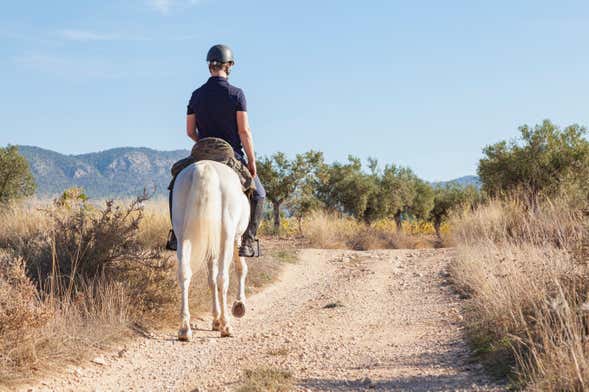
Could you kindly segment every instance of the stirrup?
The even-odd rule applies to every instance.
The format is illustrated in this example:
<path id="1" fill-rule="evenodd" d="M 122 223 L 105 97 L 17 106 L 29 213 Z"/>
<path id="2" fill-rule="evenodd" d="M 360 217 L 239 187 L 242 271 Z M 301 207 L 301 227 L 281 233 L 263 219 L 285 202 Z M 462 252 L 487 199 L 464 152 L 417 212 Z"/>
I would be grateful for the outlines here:
<path id="1" fill-rule="evenodd" d="M 168 236 L 165 248 L 168 250 L 175 251 L 177 250 L 177 239 L 173 230 L 170 230 Z"/>
<path id="2" fill-rule="evenodd" d="M 244 257 L 258 257 L 262 256 L 259 241 L 259 239 L 254 239 L 254 240 L 246 244 L 244 240 L 242 244 L 239 249 L 239 256 Z M 250 250 L 254 252 L 252 253 L 250 252 L 246 253 L 246 250 Z"/>

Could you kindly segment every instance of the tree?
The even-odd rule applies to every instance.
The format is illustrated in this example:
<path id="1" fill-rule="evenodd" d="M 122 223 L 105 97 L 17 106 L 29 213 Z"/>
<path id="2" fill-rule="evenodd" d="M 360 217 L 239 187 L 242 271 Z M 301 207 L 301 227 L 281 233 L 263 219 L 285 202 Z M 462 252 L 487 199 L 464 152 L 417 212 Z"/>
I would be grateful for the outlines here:
<path id="1" fill-rule="evenodd" d="M 508 142 L 504 141 L 485 147 L 483 151 L 485 157 L 479 161 L 478 173 L 483 184 L 483 190 L 491 196 L 499 196 L 515 190 L 525 191 L 531 199 L 540 195 L 547 196 L 554 196 L 566 187 L 575 186 L 582 188 L 589 181 L 589 142 L 585 139 L 586 129 L 575 124 L 561 130 L 547 119 L 541 125 L 536 125 L 533 129 L 526 125 L 519 128 L 521 135 L 520 140 Z"/>
<path id="2" fill-rule="evenodd" d="M 342 164 L 337 162 L 331 165 L 325 165 L 322 170 L 322 174 L 318 176 L 321 181 L 317 188 L 317 197 L 329 208 L 355 217 L 369 223 L 382 218 L 394 217 L 399 228 L 404 215 L 412 215 L 418 217 L 426 217 L 433 206 L 433 194 L 429 185 L 422 181 L 408 168 L 391 165 L 385 166 L 384 170 L 380 170 L 377 159 L 368 159 L 369 173 L 363 172 L 361 162 L 358 158 L 350 156 L 347 163 Z"/>
<path id="3" fill-rule="evenodd" d="M 408 209 L 408 213 L 414 217 L 420 219 L 428 219 L 431 211 L 434 207 L 434 191 L 431 185 L 424 181 L 416 177 L 414 181 L 415 192 L 415 196 L 411 204 Z"/>
<path id="4" fill-rule="evenodd" d="M 290 212 L 297 220 L 299 232 L 302 234 L 302 222 L 305 217 L 313 211 L 324 206 L 322 202 L 316 197 L 316 190 L 320 182 L 319 173 L 323 168 L 324 164 L 322 152 L 310 151 L 304 154 L 306 173 L 299 183 L 294 193 L 287 203 L 287 207 Z"/>
<path id="5" fill-rule="evenodd" d="M 4 148 L 0 148 L 0 204 L 5 204 L 13 200 L 16 200 L 33 195 L 36 186 L 27 161 L 19 152 L 16 146 L 8 146 Z"/>
<path id="6" fill-rule="evenodd" d="M 319 182 L 316 191 L 317 198 L 324 203 L 328 209 L 348 214 L 360 219 L 366 219 L 369 217 L 368 213 L 369 203 L 377 187 L 373 176 L 365 174 L 362 170 L 362 165 L 360 159 L 349 155 L 347 163 L 343 163 L 336 162 L 330 165 L 323 165 L 320 169 L 318 173 Z"/>
<path id="7" fill-rule="evenodd" d="M 393 199 L 391 206 L 391 214 L 395 220 L 398 229 L 402 230 L 402 224 L 403 216 L 408 213 L 414 202 L 417 196 L 416 182 L 418 179 L 416 175 L 408 168 L 391 165 L 385 169 L 383 180 L 386 185 L 384 186 L 387 191 L 391 193 Z"/>
<path id="8" fill-rule="evenodd" d="M 263 179 L 268 198 L 271 202 L 273 206 L 274 226 L 275 233 L 280 230 L 280 212 L 281 206 L 293 196 L 306 175 L 310 175 L 316 171 L 318 166 L 322 164 L 323 160 L 322 152 L 310 151 L 303 154 L 297 154 L 293 160 L 289 160 L 284 153 L 279 152 L 269 157 L 263 157 L 258 164 L 258 172 Z M 299 213 L 303 213 L 307 206 L 301 206 Z"/>
<path id="9" fill-rule="evenodd" d="M 451 212 L 460 207 L 466 205 L 473 206 L 480 198 L 480 194 L 476 187 L 471 185 L 467 187 L 462 187 L 456 184 L 452 184 L 444 187 L 437 187 L 433 189 L 433 207 L 429 214 L 429 220 L 433 223 L 436 233 L 439 238 L 441 237 L 440 228 L 450 215 Z"/>

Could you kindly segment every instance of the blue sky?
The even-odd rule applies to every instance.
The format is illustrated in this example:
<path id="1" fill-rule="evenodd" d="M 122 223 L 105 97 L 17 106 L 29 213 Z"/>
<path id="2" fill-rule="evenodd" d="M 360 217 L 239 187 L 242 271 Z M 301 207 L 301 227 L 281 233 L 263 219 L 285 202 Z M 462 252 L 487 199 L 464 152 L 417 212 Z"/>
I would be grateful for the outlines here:
<path id="1" fill-rule="evenodd" d="M 0 144 L 31 144 L 65 153 L 83 153 L 121 146 L 144 146 L 165 150 L 191 147 L 184 130 L 186 104 L 191 92 L 208 78 L 204 57 L 211 44 L 226 43 L 234 48 L 237 60 L 230 82 L 243 88 L 247 96 L 251 122 L 258 155 L 282 151 L 292 154 L 313 148 L 323 151 L 329 161 L 344 160 L 348 154 L 378 158 L 380 162 L 407 165 L 426 180 L 441 180 L 474 173 L 484 145 L 516 136 L 518 125 L 539 123 L 546 117 L 563 126 L 575 123 L 589 126 L 589 2 L 583 1 L 305 1 L 131 0 L 75 1 L 4 1 L 0 21 Z"/>

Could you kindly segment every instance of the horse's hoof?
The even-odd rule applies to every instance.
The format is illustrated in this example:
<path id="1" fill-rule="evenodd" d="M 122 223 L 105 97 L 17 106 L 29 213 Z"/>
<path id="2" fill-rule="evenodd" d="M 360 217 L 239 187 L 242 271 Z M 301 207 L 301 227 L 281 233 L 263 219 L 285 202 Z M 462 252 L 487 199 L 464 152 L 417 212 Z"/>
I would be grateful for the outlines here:
<path id="1" fill-rule="evenodd" d="M 220 331 L 221 329 L 221 324 L 219 320 L 214 320 L 212 323 L 212 331 Z"/>
<path id="2" fill-rule="evenodd" d="M 178 333 L 178 340 L 181 341 L 188 342 L 192 340 L 192 330 L 189 328 L 181 328 Z"/>
<path id="3" fill-rule="evenodd" d="M 232 337 L 233 335 L 229 326 L 225 326 L 221 331 L 221 337 Z"/>
<path id="4" fill-rule="evenodd" d="M 235 301 L 232 307 L 232 313 L 234 317 L 239 318 L 243 317 L 245 315 L 246 309 L 245 304 L 241 301 Z"/>

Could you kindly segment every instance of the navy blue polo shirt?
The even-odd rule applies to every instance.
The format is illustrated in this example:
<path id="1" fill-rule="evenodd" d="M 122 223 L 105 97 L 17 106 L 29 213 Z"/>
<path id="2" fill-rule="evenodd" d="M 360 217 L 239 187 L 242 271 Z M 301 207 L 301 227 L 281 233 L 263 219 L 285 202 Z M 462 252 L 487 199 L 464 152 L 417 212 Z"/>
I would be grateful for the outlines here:
<path id="1" fill-rule="evenodd" d="M 207 82 L 193 92 L 187 107 L 187 115 L 195 114 L 199 138 L 212 137 L 220 138 L 228 142 L 239 156 L 243 158 L 243 153 L 241 141 L 238 132 L 236 113 L 238 111 L 247 111 L 247 105 L 245 96 L 242 90 L 232 85 L 223 77 L 214 76 L 209 78 Z"/>

